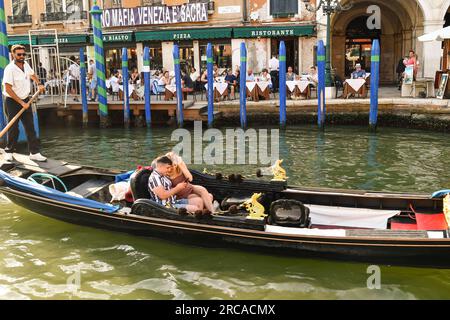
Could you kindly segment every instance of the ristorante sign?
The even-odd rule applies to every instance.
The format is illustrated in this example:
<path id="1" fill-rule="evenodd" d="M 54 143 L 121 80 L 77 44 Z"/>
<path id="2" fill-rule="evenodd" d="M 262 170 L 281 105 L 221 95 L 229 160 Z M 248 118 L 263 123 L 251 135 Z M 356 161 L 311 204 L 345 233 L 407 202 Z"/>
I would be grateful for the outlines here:
<path id="1" fill-rule="evenodd" d="M 104 10 L 102 16 L 102 23 L 103 27 L 127 27 L 145 25 L 150 25 L 171 24 L 191 22 L 203 22 L 208 21 L 207 3 L 204 2 L 200 3 L 191 3 L 175 6 L 150 6 L 131 8 L 113 8 Z"/>

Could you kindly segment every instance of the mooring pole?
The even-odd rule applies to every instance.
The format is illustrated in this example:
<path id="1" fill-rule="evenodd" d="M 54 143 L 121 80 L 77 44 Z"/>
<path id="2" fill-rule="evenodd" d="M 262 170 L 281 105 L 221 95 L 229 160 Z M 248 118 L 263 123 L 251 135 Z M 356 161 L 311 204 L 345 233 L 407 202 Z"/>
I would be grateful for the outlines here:
<path id="1" fill-rule="evenodd" d="M 86 74 L 87 76 L 86 67 L 86 61 L 84 51 L 83 47 L 82 49 L 81 47 L 79 51 L 80 65 L 80 74 L 81 90 L 82 112 L 82 121 L 83 127 L 87 127 L 88 125 L 88 112 L 87 93 Z"/>
<path id="2" fill-rule="evenodd" d="M 100 127 L 106 127 L 109 125 L 108 114 L 107 98 L 106 85 L 106 71 L 104 57 L 104 50 L 102 30 L 102 23 L 101 21 L 102 11 L 97 4 L 97 0 L 94 0 L 94 5 L 91 10 L 93 29 L 94 39 L 95 55 L 96 67 L 98 86 L 98 97 L 99 107 L 100 123 Z"/>
<path id="3" fill-rule="evenodd" d="M 176 86 L 177 104 L 177 118 L 178 126 L 182 128 L 184 120 L 183 107 L 183 96 L 181 82 L 181 70 L 180 66 L 179 49 L 178 45 L 175 44 L 173 50 L 174 67 L 175 71 Z"/>
<path id="4" fill-rule="evenodd" d="M 214 118 L 214 85 L 213 64 L 213 55 L 212 44 L 208 42 L 207 47 L 207 71 L 208 89 L 207 93 L 208 99 L 208 127 L 212 127 L 213 126 Z"/>
<path id="5" fill-rule="evenodd" d="M 146 123 L 147 127 L 151 127 L 151 93 L 150 72 L 150 52 L 149 47 L 145 47 L 144 50 L 144 65 L 143 70 L 144 74 L 145 106 L 145 111 Z"/>
<path id="6" fill-rule="evenodd" d="M 128 49 L 123 47 L 122 52 L 122 69 L 123 91 L 123 95 L 124 117 L 124 126 L 129 129 L 130 123 L 130 111 L 129 90 L 129 79 L 128 58 Z"/>
<path id="7" fill-rule="evenodd" d="M 246 46 L 244 42 L 242 42 L 240 48 L 240 104 L 240 120 L 242 129 L 247 127 L 246 101 L 247 102 L 246 98 L 247 96 L 246 92 L 247 88 L 246 87 L 247 65 L 247 51 Z"/>
<path id="8" fill-rule="evenodd" d="M 376 131 L 377 124 L 378 110 L 378 102 L 379 80 L 380 56 L 380 49 L 379 40 L 375 39 L 372 44 L 371 63 L 370 99 L 370 107 L 369 126 L 369 130 Z"/>
<path id="9" fill-rule="evenodd" d="M 325 47 L 323 41 L 319 40 L 318 44 L 317 53 L 318 75 L 318 85 L 317 89 L 318 103 L 318 109 L 317 113 L 318 119 L 318 125 L 319 129 L 323 130 L 325 121 L 326 111 L 325 91 L 326 81 L 326 62 Z"/>
<path id="10" fill-rule="evenodd" d="M 4 0 L 0 0 L 0 79 L 3 79 L 4 71 L 9 62 L 9 55 L 8 42 L 6 22 L 5 9 Z M 2 90 L 0 90 L 0 131 L 4 128 L 6 124 L 3 106 L 3 97 Z M 0 145 L 2 140 L 5 138 L 0 138 Z"/>
<path id="11" fill-rule="evenodd" d="M 286 49 L 284 41 L 280 41 L 279 50 L 279 98 L 280 126 L 283 127 L 286 125 Z"/>

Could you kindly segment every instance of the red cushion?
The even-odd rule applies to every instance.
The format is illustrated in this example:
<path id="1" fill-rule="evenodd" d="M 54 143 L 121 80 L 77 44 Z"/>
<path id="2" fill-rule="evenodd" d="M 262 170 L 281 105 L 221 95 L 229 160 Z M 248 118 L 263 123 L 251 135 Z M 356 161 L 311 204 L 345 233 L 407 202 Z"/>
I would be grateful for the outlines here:
<path id="1" fill-rule="evenodd" d="M 417 230 L 417 224 L 415 223 L 404 222 L 396 221 L 392 221 L 391 224 L 391 230 Z"/>
<path id="2" fill-rule="evenodd" d="M 444 213 L 430 214 L 419 213 L 415 213 L 417 224 L 417 230 L 447 230 L 448 228 Z"/>

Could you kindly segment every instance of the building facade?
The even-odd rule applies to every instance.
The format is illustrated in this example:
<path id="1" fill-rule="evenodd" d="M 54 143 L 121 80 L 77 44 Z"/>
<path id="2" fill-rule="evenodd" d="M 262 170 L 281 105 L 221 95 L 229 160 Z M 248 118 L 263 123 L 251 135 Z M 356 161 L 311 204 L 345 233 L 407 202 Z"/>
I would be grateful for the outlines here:
<path id="1" fill-rule="evenodd" d="M 326 19 L 321 10 L 314 12 L 308 11 L 304 0 L 98 0 L 98 4 L 104 9 L 103 17 L 106 69 L 113 70 L 121 67 L 121 48 L 129 48 L 130 67 L 143 68 L 143 50 L 146 45 L 150 48 L 152 69 L 173 69 L 172 51 L 175 44 L 179 46 L 182 67 L 187 69 L 192 66 L 202 71 L 206 64 L 206 44 L 212 42 L 214 50 L 214 60 L 220 68 L 234 68 L 240 64 L 240 43 L 246 42 L 248 54 L 248 66 L 257 73 L 267 66 L 272 55 L 277 53 L 280 41 L 285 41 L 287 50 L 287 63 L 298 73 L 308 71 L 310 66 L 315 64 L 315 47 L 318 39 L 326 40 Z M 342 78 L 348 76 L 356 63 L 360 63 L 370 72 L 370 52 L 373 39 L 379 39 L 381 47 L 381 83 L 393 83 L 397 80 L 396 69 L 399 60 L 413 48 L 420 58 L 419 76 L 433 77 L 436 71 L 448 66 L 447 60 L 448 44 L 439 42 L 420 43 L 417 39 L 420 35 L 450 25 L 449 0 L 341 0 L 342 4 L 353 3 L 352 9 L 332 15 L 331 59 L 333 67 Z M 94 4 L 94 0 L 5 0 L 9 41 L 10 45 L 20 43 L 33 47 L 33 56 L 51 70 L 55 41 L 58 41 L 58 54 L 63 57 L 78 55 L 79 47 L 85 47 L 89 58 L 94 56 L 90 10 Z M 310 4 L 314 6 L 318 0 L 309 0 Z"/>

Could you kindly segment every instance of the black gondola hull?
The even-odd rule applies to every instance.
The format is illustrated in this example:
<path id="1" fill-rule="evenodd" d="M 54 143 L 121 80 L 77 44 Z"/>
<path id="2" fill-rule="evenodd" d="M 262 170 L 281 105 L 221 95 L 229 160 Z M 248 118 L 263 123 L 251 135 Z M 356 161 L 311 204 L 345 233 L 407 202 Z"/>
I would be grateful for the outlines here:
<path id="1" fill-rule="evenodd" d="M 192 244 L 201 246 L 240 249 L 255 252 L 266 252 L 272 254 L 280 254 L 298 257 L 314 257 L 375 263 L 417 266 L 429 266 L 445 268 L 450 268 L 450 239 L 377 239 L 299 236 L 276 234 L 260 231 L 207 225 L 199 222 L 190 222 L 150 217 L 143 217 L 118 213 L 112 214 L 105 213 L 98 210 L 79 207 L 44 198 L 8 188 L 0 188 L 1 192 L 17 205 L 44 216 L 70 223 L 114 231 L 124 232 L 135 235 L 153 237 L 185 244 Z"/>

